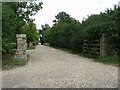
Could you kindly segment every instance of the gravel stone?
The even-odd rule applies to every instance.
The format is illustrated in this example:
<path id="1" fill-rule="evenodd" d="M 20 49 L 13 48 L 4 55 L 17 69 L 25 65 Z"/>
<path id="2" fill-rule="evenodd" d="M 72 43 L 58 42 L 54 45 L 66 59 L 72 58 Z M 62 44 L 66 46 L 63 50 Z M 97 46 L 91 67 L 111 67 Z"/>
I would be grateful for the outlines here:
<path id="1" fill-rule="evenodd" d="M 88 58 L 86 58 L 73 54 L 63 51 L 59 50 L 49 47 L 38 45 L 35 50 L 28 50 L 27 52 L 30 56 L 29 61 L 26 65 L 18 68 L 16 68 L 9 70 L 3 71 L 2 78 L 2 87 L 5 88 L 117 88 L 118 86 L 118 67 L 110 65 L 106 65 L 98 62 L 94 62 L 92 59 Z"/>

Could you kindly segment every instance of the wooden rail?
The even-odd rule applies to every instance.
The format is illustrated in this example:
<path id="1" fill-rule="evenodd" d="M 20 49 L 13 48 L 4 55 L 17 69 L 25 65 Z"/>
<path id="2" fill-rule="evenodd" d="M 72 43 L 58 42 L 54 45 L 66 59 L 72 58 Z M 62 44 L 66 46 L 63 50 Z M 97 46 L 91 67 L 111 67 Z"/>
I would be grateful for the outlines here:
<path id="1" fill-rule="evenodd" d="M 106 51 L 108 50 L 107 47 L 107 39 L 104 34 L 103 34 L 101 38 L 98 40 L 84 40 L 83 45 L 83 53 L 90 57 L 96 57 L 103 56 L 107 56 L 108 52 Z"/>

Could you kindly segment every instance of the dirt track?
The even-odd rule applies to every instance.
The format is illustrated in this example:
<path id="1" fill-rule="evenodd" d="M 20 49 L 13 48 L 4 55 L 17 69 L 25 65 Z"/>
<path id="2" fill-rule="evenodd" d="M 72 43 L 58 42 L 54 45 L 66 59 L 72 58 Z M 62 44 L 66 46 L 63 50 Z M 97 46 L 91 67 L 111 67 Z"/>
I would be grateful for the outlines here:
<path id="1" fill-rule="evenodd" d="M 78 88 L 114 88 L 118 87 L 118 67 L 107 65 L 101 63 L 95 62 L 91 59 L 86 58 L 59 50 L 48 47 L 43 46 L 39 45 L 40 46 L 37 46 L 35 50 L 28 51 L 28 52 L 30 55 L 30 59 L 28 63 L 25 66 L 9 70 L 5 71 L 3 71 L 3 88 L 73 88 L 71 87 Z"/>

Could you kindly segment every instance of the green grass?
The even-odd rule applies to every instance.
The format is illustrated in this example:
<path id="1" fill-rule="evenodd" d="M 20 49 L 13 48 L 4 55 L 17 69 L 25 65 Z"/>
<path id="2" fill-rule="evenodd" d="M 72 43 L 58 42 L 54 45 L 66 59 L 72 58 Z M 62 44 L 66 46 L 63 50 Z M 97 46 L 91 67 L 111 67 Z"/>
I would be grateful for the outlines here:
<path id="1" fill-rule="evenodd" d="M 54 46 L 48 46 L 56 49 L 57 49 L 68 52 L 69 53 L 76 54 L 80 54 L 80 53 L 73 51 L 69 49 L 56 47 Z"/>
<path id="2" fill-rule="evenodd" d="M 35 49 L 35 46 L 31 46 L 27 47 L 27 50 L 31 50 Z"/>
<path id="3" fill-rule="evenodd" d="M 73 51 L 68 49 L 62 48 L 55 48 L 63 51 L 65 51 L 71 53 L 75 53 Z"/>
<path id="4" fill-rule="evenodd" d="M 8 70 L 16 67 L 23 66 L 29 61 L 27 60 L 15 60 L 12 55 L 7 55 L 3 57 L 2 62 L 2 69 L 4 70 Z"/>
<path id="5" fill-rule="evenodd" d="M 116 56 L 108 56 L 106 57 L 100 57 L 96 59 L 95 60 L 95 61 L 100 62 L 106 64 L 108 64 L 118 66 L 118 57 Z"/>

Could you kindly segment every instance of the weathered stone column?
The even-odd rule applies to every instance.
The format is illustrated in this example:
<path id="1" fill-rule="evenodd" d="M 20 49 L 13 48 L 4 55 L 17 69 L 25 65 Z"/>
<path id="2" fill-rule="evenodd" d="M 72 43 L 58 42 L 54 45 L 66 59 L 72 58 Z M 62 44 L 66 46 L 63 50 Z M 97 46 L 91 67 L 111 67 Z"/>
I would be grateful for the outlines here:
<path id="1" fill-rule="evenodd" d="M 108 56 L 108 43 L 107 38 L 103 32 L 102 37 L 100 41 L 100 45 L 101 43 L 100 48 L 100 52 L 102 53 L 99 55 L 103 57 Z"/>
<path id="2" fill-rule="evenodd" d="M 27 56 L 26 51 L 27 47 L 26 38 L 26 34 L 18 34 L 16 35 L 17 41 L 17 46 L 15 58 L 17 60 L 27 60 Z"/>

